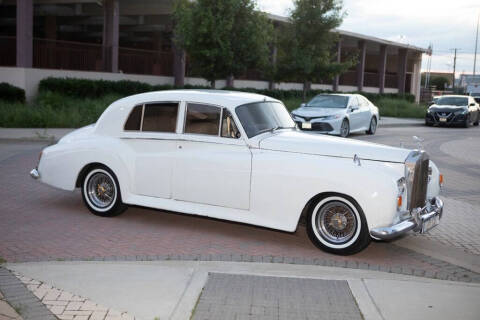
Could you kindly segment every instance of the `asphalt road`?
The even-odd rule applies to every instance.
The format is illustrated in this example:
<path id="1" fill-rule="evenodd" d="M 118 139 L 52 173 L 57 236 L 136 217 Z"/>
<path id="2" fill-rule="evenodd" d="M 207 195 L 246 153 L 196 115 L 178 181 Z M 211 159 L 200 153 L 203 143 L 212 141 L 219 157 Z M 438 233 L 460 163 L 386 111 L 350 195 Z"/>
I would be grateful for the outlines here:
<path id="1" fill-rule="evenodd" d="M 430 159 L 434 161 L 444 175 L 445 179 L 445 185 L 443 189 L 443 195 L 457 200 L 466 201 L 474 205 L 480 206 L 480 126 L 465 128 L 431 127 L 419 126 L 417 127 L 389 128 L 383 128 L 379 127 L 376 134 L 372 136 L 361 134 L 352 135 L 351 138 L 395 146 L 402 146 L 406 148 L 418 148 L 419 146 L 413 136 L 416 136 L 424 140 L 420 145 L 430 155 Z"/>

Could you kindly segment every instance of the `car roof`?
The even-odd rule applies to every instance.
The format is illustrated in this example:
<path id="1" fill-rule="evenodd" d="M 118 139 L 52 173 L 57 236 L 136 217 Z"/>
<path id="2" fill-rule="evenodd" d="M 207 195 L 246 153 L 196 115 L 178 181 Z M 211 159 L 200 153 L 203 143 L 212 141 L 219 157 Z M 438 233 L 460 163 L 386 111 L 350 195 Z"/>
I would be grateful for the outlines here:
<path id="1" fill-rule="evenodd" d="M 437 96 L 438 98 L 449 97 L 454 97 L 463 98 L 467 98 L 470 96 L 464 95 L 443 95 L 441 96 Z"/>
<path id="2" fill-rule="evenodd" d="M 113 103 L 112 106 L 115 104 L 139 104 L 157 101 L 182 101 L 203 103 L 210 104 L 217 104 L 226 107 L 235 107 L 244 104 L 262 101 L 279 101 L 273 98 L 259 94 L 236 91 L 234 91 L 207 89 L 183 89 L 179 90 L 173 90 L 155 91 L 133 95 L 119 100 Z"/>
<path id="3" fill-rule="evenodd" d="M 132 109 L 137 105 L 148 103 L 163 102 L 178 102 L 182 101 L 216 105 L 228 108 L 233 113 L 235 107 L 245 104 L 264 101 L 280 102 L 270 97 L 258 94 L 235 91 L 215 90 L 181 89 L 183 90 L 173 90 L 157 91 L 138 94 L 126 97 L 113 102 L 102 114 L 95 125 L 95 132 L 108 135 L 113 135 L 117 134 L 123 130 L 123 126 Z"/>

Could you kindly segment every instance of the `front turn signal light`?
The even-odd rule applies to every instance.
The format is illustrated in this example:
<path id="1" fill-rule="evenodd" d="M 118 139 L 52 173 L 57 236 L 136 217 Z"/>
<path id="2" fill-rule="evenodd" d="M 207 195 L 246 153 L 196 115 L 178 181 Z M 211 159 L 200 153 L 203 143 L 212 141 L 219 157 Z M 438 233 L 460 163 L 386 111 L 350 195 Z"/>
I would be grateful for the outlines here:
<path id="1" fill-rule="evenodd" d="M 397 208 L 400 209 L 402 207 L 403 199 L 401 195 L 397 197 Z"/>
<path id="2" fill-rule="evenodd" d="M 439 177 L 439 184 L 441 188 L 444 184 L 444 179 L 443 174 L 440 174 Z"/>

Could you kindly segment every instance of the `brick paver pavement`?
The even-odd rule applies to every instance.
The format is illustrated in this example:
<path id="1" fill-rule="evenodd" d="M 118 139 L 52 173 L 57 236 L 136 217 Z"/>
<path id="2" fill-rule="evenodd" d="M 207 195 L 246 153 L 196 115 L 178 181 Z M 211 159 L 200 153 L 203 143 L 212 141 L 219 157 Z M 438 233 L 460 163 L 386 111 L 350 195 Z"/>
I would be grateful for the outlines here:
<path id="1" fill-rule="evenodd" d="M 193 312 L 193 320 L 216 320 L 261 319 L 265 320 L 284 319 L 316 319 L 359 320 L 363 318 L 346 280 L 330 280 L 242 275 L 211 273 L 195 308 Z"/>
<path id="2" fill-rule="evenodd" d="M 78 320 L 82 319 L 87 320 L 133 320 L 136 318 L 126 312 L 118 311 L 99 305 L 88 299 L 51 286 L 40 281 L 23 276 L 21 274 L 14 272 L 13 274 L 56 316 L 59 320 Z"/>
<path id="3" fill-rule="evenodd" d="M 122 215 L 113 219 L 94 216 L 83 205 L 79 191 L 69 192 L 54 189 L 34 181 L 28 175 L 28 171 L 35 165 L 41 145 L 31 145 L 7 157 L 0 157 L 0 197 L 0 256 L 11 262 L 47 260 L 133 260 L 188 259 L 277 262 L 314 264 L 379 270 L 437 278 L 470 281 L 480 281 L 479 275 L 457 267 L 396 246 L 391 243 L 373 243 L 364 251 L 353 256 L 345 257 L 332 255 L 319 250 L 311 244 L 302 225 L 295 233 L 285 233 L 246 225 L 135 207 L 130 208 Z M 0 151 L 6 146 L 0 143 Z M 462 228 L 461 222 L 457 228 Z"/>

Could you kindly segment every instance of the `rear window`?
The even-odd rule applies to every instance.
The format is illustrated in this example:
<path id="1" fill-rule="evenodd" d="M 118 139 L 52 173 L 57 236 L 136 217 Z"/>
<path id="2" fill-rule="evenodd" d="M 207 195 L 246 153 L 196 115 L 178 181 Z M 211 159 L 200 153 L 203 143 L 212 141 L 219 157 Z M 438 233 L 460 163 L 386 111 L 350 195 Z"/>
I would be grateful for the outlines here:
<path id="1" fill-rule="evenodd" d="M 133 108 L 125 124 L 124 129 L 125 130 L 133 131 L 137 131 L 140 130 L 142 115 L 142 113 L 143 105 L 138 105 Z"/>
<path id="2" fill-rule="evenodd" d="M 176 128 L 178 108 L 178 103 L 160 103 L 158 104 L 146 104 L 145 107 L 143 120 L 142 131 L 165 132 L 170 132 L 174 133 Z"/>

